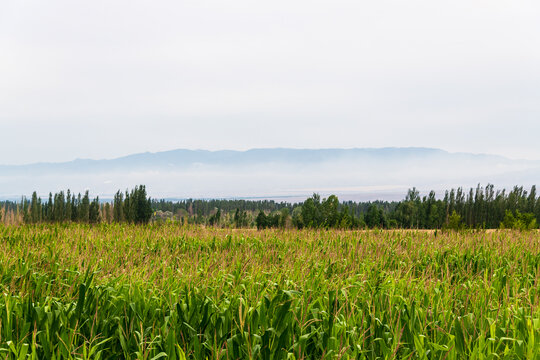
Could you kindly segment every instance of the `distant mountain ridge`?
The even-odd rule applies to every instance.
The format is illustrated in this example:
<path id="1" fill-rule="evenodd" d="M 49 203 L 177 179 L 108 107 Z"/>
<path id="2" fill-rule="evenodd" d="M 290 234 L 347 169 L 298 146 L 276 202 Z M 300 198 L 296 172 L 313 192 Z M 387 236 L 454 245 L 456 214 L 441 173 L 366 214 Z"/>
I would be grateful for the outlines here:
<path id="1" fill-rule="evenodd" d="M 495 160 L 503 162 L 531 162 L 526 160 L 512 160 L 498 155 L 463 153 L 452 153 L 433 148 L 411 147 L 400 148 L 396 147 L 386 147 L 384 148 L 358 148 L 342 149 L 338 148 L 316 149 L 272 148 L 251 149 L 245 151 L 227 150 L 220 150 L 216 151 L 179 149 L 159 152 L 144 152 L 111 159 L 77 159 L 66 162 L 43 162 L 20 165 L 0 165 L 0 171 L 3 175 L 11 171 L 45 170 L 60 171 L 64 170 L 93 171 L 97 169 L 106 170 L 125 168 L 141 168 L 150 169 L 163 166 L 172 167 L 177 167 L 201 164 L 214 165 L 249 165 L 265 163 L 297 163 L 301 164 L 341 160 L 362 160 L 367 161 L 376 159 L 389 161 L 427 158 L 431 157 L 460 159 Z"/>
<path id="2" fill-rule="evenodd" d="M 58 163 L 40 163 L 21 165 L 0 165 L 0 197 L 28 195 L 35 190 L 42 194 L 69 188 L 75 191 L 89 189 L 96 194 L 109 197 L 118 189 L 130 188 L 138 184 L 146 184 L 153 197 L 198 197 L 202 198 L 221 197 L 253 197 L 304 196 L 314 192 L 342 194 L 341 198 L 345 199 L 353 194 L 401 198 L 409 187 L 416 186 L 422 189 L 443 189 L 453 186 L 466 186 L 490 182 L 500 186 L 508 186 L 516 184 L 528 185 L 540 179 L 540 161 L 516 160 L 490 154 L 452 153 L 432 148 L 410 147 L 406 148 L 388 147 L 384 148 L 318 149 L 297 149 L 285 148 L 253 149 L 245 151 L 226 150 L 216 151 L 181 149 L 152 153 L 139 153 L 117 158 L 100 160 L 82 159 Z"/>

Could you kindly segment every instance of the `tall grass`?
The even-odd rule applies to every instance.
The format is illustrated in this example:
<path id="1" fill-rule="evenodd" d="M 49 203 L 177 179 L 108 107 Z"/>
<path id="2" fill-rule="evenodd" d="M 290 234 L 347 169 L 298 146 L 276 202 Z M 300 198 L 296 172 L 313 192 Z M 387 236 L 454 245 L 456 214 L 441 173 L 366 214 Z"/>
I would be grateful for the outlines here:
<path id="1" fill-rule="evenodd" d="M 0 357 L 14 359 L 160 359 L 490 359 L 507 358 L 540 359 L 540 289 L 540 236 L 537 232 L 443 233 L 403 231 L 268 231 L 210 229 L 171 226 L 83 225 L 0 227 Z"/>

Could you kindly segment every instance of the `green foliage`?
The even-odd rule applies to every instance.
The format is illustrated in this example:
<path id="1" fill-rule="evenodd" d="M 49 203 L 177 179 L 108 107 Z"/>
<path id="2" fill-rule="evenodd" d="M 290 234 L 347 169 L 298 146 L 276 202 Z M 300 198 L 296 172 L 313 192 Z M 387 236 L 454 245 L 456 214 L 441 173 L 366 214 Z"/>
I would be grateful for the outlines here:
<path id="1" fill-rule="evenodd" d="M 221 209 L 218 209 L 215 214 L 211 215 L 209 219 L 209 224 L 212 226 L 216 226 L 220 225 L 222 213 L 221 215 Z"/>
<path id="2" fill-rule="evenodd" d="M 532 213 L 520 213 L 519 210 L 516 210 L 515 215 L 510 211 L 506 210 L 504 219 L 499 226 L 503 229 L 529 230 L 537 229 L 538 226 L 535 215 Z"/>
<path id="3" fill-rule="evenodd" d="M 459 230 L 463 228 L 463 225 L 461 216 L 454 210 L 450 216 L 449 217 L 448 222 L 445 227 L 445 228 L 453 230 Z"/>
<path id="4" fill-rule="evenodd" d="M 44 204 L 34 191 L 30 202 L 24 196 L 21 201 L 21 209 L 23 221 L 27 223 L 35 224 L 43 222 L 53 222 L 57 223 L 68 222 L 93 223 L 94 224 L 104 221 L 128 222 L 141 224 L 149 222 L 153 213 L 151 200 L 147 197 L 145 185 L 136 186 L 131 192 L 126 191 L 125 196 L 120 191 L 115 194 L 112 208 L 110 203 L 102 204 L 98 197 L 91 200 L 87 190 L 82 197 L 80 192 L 77 197 L 68 190 L 65 196 L 63 190 L 55 194 L 49 193 L 49 199 Z"/>
<path id="5" fill-rule="evenodd" d="M 340 204 L 337 196 L 331 195 L 321 201 L 319 194 L 313 194 L 313 196 L 307 199 L 302 205 L 299 212 L 293 212 L 293 224 L 299 228 L 307 227 L 308 228 L 349 228 L 353 226 L 354 221 L 349 215 L 346 209 L 340 210 Z"/>
<path id="6" fill-rule="evenodd" d="M 228 223 L 237 228 L 233 215 L 237 209 L 255 218 L 261 210 L 268 217 L 282 210 L 290 212 L 290 224 L 298 229 L 307 228 L 339 228 L 343 229 L 374 228 L 445 229 L 451 228 L 472 229 L 498 228 L 503 219 L 506 211 L 534 214 L 537 222 L 540 218 L 540 199 L 537 194 L 535 185 L 528 192 L 521 187 L 515 186 L 511 191 L 495 190 L 493 185 L 489 184 L 485 187 L 478 186 L 467 191 L 462 188 L 452 189 L 446 192 L 443 198 L 438 198 L 433 190 L 423 197 L 416 188 L 410 189 L 403 201 L 395 202 L 378 201 L 370 202 L 339 202 L 335 195 L 322 200 L 318 193 L 298 204 L 276 203 L 272 201 L 220 200 L 188 200 L 177 202 L 157 201 L 153 203 L 156 209 L 167 210 L 173 212 L 181 210 L 194 215 L 198 220 L 194 223 L 210 224 L 214 209 L 217 207 L 230 214 Z M 455 222 L 449 225 L 453 212 L 460 217 L 459 227 Z M 282 217 L 275 227 L 284 227 L 281 221 L 287 217 Z M 265 227 L 274 227 L 272 224 Z"/>
<path id="7" fill-rule="evenodd" d="M 113 204 L 113 220 L 116 222 L 123 222 L 125 219 L 124 215 L 123 206 L 124 197 L 122 192 L 118 191 L 115 195 L 114 197 Z"/>
<path id="8" fill-rule="evenodd" d="M 377 204 L 372 204 L 369 208 L 367 213 L 364 218 L 366 225 L 370 228 L 387 228 L 387 220 L 383 210 L 376 205 Z"/>
<path id="9" fill-rule="evenodd" d="M 134 206 L 134 215 L 133 222 L 137 224 L 144 224 L 149 222 L 151 218 L 153 212 L 151 204 L 151 200 L 147 196 L 146 189 L 144 185 L 140 185 L 135 187 L 132 191 L 130 197 Z"/>
<path id="10" fill-rule="evenodd" d="M 280 228 L 284 228 L 288 227 L 289 219 L 290 218 L 289 213 L 290 213 L 289 209 L 285 207 L 280 210 L 279 219 L 279 226 Z"/>
<path id="11" fill-rule="evenodd" d="M 302 216 L 303 206 L 298 206 L 293 210 L 291 218 L 293 226 L 299 229 L 303 229 L 305 226 Z"/>
<path id="12" fill-rule="evenodd" d="M 370 202 L 340 202 L 334 194 L 323 200 L 317 193 L 303 202 L 294 204 L 264 200 L 260 201 L 234 200 L 198 200 L 190 199 L 176 202 L 148 199 L 144 185 L 138 186 L 131 191 L 117 192 L 111 204 L 100 203 L 97 198 L 91 200 L 88 193 L 76 196 L 68 191 L 49 195 L 49 200 L 43 202 L 34 191 L 30 201 L 23 197 L 19 203 L 3 202 L 6 211 L 27 223 L 54 222 L 81 222 L 85 223 L 112 222 L 147 223 L 158 218 L 152 219 L 154 211 L 169 214 L 168 218 L 181 224 L 198 224 L 216 227 L 227 227 L 244 228 L 256 226 L 260 229 L 267 228 L 316 228 L 357 229 L 361 228 L 448 229 L 493 229 L 501 227 L 517 229 L 536 229 L 540 218 L 540 201 L 534 185 L 529 192 L 516 185 L 511 191 L 501 190 L 495 191 L 493 185 L 489 184 L 484 188 L 479 185 L 466 191 L 462 188 L 452 189 L 446 192 L 444 198 L 437 198 L 433 190 L 423 197 L 416 188 L 410 189 L 403 201 L 395 202 L 378 201 Z"/>
<path id="13" fill-rule="evenodd" d="M 248 215 L 246 211 L 241 211 L 240 209 L 236 209 L 236 211 L 234 217 L 234 226 L 237 228 L 241 228 L 248 227 L 250 223 L 250 221 Z"/>
<path id="14" fill-rule="evenodd" d="M 0 227 L 0 357 L 14 359 L 351 359 L 538 359 L 540 350 L 540 291 L 536 283 L 540 261 L 540 238 L 532 233 L 504 231 L 473 233 L 397 231 L 382 231 L 268 230 L 257 232 L 248 230 L 206 229 L 199 227 L 73 224 L 69 225 L 29 225 L 21 227 Z"/>
<path id="15" fill-rule="evenodd" d="M 79 216 L 78 220 L 85 223 L 88 223 L 90 218 L 90 206 L 89 191 L 87 190 L 84 195 L 81 202 L 80 203 L 80 207 Z"/>
<path id="16" fill-rule="evenodd" d="M 267 228 L 267 217 L 265 213 L 261 210 L 257 216 L 255 221 L 257 229 L 259 230 Z"/>
<path id="17" fill-rule="evenodd" d="M 99 198 L 97 197 L 90 203 L 89 208 L 89 222 L 94 224 L 100 222 L 100 211 Z"/>

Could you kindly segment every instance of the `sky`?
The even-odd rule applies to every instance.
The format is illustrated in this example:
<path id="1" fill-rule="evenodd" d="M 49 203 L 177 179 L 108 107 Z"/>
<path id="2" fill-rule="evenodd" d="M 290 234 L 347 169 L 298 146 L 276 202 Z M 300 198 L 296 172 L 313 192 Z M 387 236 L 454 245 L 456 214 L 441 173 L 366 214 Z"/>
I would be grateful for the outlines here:
<path id="1" fill-rule="evenodd" d="M 77 158 L 112 158 L 128 154 L 181 148 L 219 150 L 282 147 L 296 148 L 433 147 L 449 151 L 499 154 L 513 158 L 540 159 L 540 1 L 464 0 L 440 1 L 427 0 L 389 1 L 337 0 L 255 1 L 251 0 L 139 1 L 3 0 L 0 4 L 0 164 L 67 161 Z"/>

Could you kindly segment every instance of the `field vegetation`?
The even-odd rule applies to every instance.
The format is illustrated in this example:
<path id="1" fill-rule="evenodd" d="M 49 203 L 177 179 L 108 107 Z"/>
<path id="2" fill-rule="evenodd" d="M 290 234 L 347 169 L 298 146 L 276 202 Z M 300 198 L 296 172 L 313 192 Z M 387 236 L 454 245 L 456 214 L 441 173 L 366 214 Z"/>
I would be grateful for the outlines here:
<path id="1" fill-rule="evenodd" d="M 196 226 L 105 224 L 39 224 L 19 226 L 0 226 L 0 357 L 11 359 L 409 359 L 540 359 L 540 237 L 537 231 L 504 230 L 469 232 L 359 230 L 355 231 L 332 230 L 222 229 Z"/>

